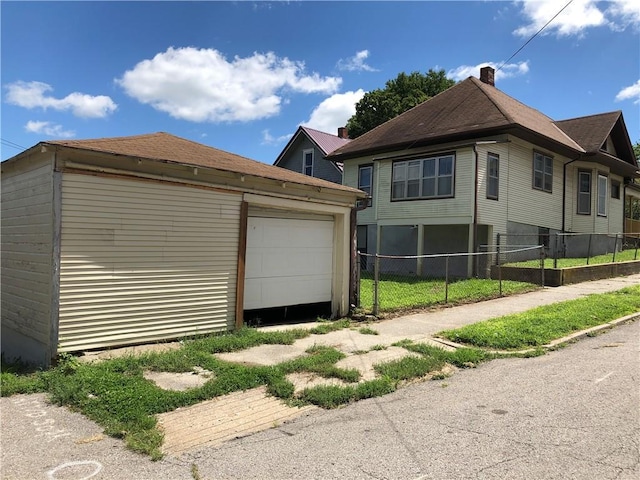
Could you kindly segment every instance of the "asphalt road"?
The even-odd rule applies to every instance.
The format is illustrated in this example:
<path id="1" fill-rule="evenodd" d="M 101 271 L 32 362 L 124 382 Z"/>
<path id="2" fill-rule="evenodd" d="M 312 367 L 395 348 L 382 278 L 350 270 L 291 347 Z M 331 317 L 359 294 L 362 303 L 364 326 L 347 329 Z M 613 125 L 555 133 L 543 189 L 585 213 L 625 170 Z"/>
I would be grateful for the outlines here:
<path id="1" fill-rule="evenodd" d="M 479 368 L 460 371 L 450 378 L 413 385 L 388 396 L 364 401 L 335 411 L 321 411 L 267 431 L 227 443 L 222 448 L 201 450 L 155 462 L 126 450 L 121 441 L 101 436 L 101 429 L 82 416 L 46 404 L 42 395 L 19 396 L 0 399 L 2 414 L 2 479 L 41 479 L 249 479 L 319 478 L 362 479 L 561 479 L 640 479 L 640 322 L 636 321 L 537 358 L 498 360 L 483 364 Z"/>

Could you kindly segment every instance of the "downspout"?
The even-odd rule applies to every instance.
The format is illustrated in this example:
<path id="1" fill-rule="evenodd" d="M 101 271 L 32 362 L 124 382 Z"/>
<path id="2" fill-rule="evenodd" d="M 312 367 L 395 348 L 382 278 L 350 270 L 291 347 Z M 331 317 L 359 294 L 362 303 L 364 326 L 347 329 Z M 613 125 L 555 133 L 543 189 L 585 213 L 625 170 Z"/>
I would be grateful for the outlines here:
<path id="1" fill-rule="evenodd" d="M 479 168 L 479 156 L 477 148 L 478 143 L 474 143 L 472 148 L 474 153 L 475 160 L 474 185 L 474 194 L 473 217 L 472 224 L 473 222 L 473 238 L 472 240 L 473 250 L 472 254 L 476 252 L 478 248 L 477 242 L 478 230 L 478 190 Z M 476 261 L 473 264 L 473 276 L 477 275 L 476 268 Z"/>
<path id="2" fill-rule="evenodd" d="M 579 154 L 576 158 L 568 162 L 563 164 L 563 181 L 562 204 L 562 220 L 561 233 L 564 233 L 566 230 L 566 191 L 567 165 L 579 160 L 582 158 L 582 154 Z"/>

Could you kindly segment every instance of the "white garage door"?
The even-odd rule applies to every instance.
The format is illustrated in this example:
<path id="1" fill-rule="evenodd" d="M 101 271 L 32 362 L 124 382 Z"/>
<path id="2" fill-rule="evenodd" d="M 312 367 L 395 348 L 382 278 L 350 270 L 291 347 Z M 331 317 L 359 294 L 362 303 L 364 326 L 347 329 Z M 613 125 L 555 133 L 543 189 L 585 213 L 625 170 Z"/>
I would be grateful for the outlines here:
<path id="1" fill-rule="evenodd" d="M 324 302 L 331 301 L 332 279 L 334 224 L 332 217 L 307 219 L 248 217 L 244 306 L 245 310 L 263 308 Z"/>

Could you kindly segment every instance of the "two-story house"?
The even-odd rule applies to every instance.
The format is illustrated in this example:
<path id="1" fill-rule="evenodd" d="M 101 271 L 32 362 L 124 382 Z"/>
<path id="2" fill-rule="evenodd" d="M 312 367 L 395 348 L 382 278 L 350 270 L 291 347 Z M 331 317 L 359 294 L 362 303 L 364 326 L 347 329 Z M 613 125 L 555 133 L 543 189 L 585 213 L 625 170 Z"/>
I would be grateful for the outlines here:
<path id="1" fill-rule="evenodd" d="M 300 126 L 275 161 L 274 165 L 293 171 L 340 184 L 343 180 L 343 167 L 341 163 L 328 160 L 327 156 L 335 150 L 349 143 L 347 129 L 343 127 L 338 128 L 338 136 L 303 126 Z"/>
<path id="2" fill-rule="evenodd" d="M 530 235 L 529 243 L 543 242 L 556 232 L 614 233 L 624 231 L 624 203 L 626 184 L 638 175 L 636 161 L 623 117 L 619 111 L 560 121 L 556 121 L 500 91 L 494 84 L 494 69 L 485 66 L 479 78 L 471 77 L 361 136 L 330 154 L 328 158 L 344 164 L 344 185 L 362 188 L 372 196 L 371 206 L 357 213 L 359 249 L 371 253 L 409 255 L 479 251 L 479 245 L 495 245 L 497 233 L 515 238 Z M 473 274 L 473 263 L 470 259 L 459 274 Z"/>

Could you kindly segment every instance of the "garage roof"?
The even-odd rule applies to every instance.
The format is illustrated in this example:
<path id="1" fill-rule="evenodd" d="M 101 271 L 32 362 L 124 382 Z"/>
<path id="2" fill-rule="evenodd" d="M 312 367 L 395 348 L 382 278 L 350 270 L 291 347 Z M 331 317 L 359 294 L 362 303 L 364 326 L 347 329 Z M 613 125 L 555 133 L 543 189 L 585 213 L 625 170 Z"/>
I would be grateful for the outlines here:
<path id="1" fill-rule="evenodd" d="M 137 158 L 209 168 L 286 182 L 364 194 L 360 190 L 298 173 L 282 168 L 263 163 L 170 134 L 162 131 L 157 133 L 120 137 L 79 140 L 63 140 L 42 142 L 37 145 L 47 145 L 126 156 Z"/>

